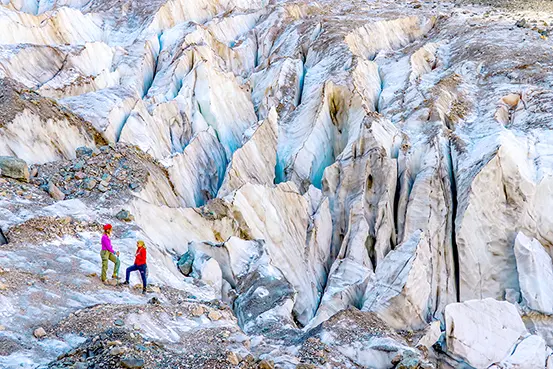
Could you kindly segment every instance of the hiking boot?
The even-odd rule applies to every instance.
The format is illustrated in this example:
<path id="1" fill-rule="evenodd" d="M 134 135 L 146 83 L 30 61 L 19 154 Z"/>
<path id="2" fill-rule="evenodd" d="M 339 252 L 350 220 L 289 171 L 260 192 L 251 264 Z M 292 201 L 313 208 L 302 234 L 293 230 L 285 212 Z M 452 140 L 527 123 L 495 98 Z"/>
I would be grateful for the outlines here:
<path id="1" fill-rule="evenodd" d="M 129 285 L 130 284 L 129 281 L 125 281 L 120 284 L 124 285 Z"/>
<path id="2" fill-rule="evenodd" d="M 144 288 L 143 287 L 142 294 L 146 294 L 147 290 Z"/>

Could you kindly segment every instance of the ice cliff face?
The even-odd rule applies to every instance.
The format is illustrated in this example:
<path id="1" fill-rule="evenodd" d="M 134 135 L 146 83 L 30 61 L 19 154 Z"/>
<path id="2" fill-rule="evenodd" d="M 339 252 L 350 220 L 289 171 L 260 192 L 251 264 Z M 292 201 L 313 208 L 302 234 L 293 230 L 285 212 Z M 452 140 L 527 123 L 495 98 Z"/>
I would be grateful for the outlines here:
<path id="1" fill-rule="evenodd" d="M 127 365 L 130 359 L 144 360 L 142 366 L 200 367 L 449 368 L 553 368 L 553 217 L 553 161 L 553 47 L 547 38 L 553 13 L 514 11 L 510 8 L 473 6 L 458 2 L 202 0 L 109 1 L 99 0 L 1 0 L 0 5 L 0 171 L 0 283 L 0 367 Z M 123 268 L 133 263 L 134 241 L 140 237 L 148 244 L 151 294 L 144 298 L 133 291 L 99 283 L 99 226 L 107 221 L 115 225 L 114 246 L 121 251 Z M 166 345 L 162 352 L 138 349 L 136 336 Z M 123 347 L 82 358 L 77 354 L 91 345 Z M 219 337 L 200 343 L 196 337 Z M 112 345 L 107 337 L 122 337 Z"/>

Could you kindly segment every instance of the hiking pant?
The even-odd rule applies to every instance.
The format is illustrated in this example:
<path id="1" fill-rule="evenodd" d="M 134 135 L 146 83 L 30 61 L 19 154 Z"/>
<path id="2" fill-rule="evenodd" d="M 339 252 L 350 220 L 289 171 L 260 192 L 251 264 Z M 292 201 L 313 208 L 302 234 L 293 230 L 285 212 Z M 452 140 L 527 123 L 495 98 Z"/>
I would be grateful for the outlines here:
<path id="1" fill-rule="evenodd" d="M 131 266 L 126 269 L 126 282 L 129 282 L 130 274 L 131 272 L 139 270 L 143 285 L 143 289 L 146 289 L 147 283 L 147 278 L 146 280 L 147 274 L 147 266 L 146 264 L 140 265 L 136 265 L 136 264 Z"/>
<path id="2" fill-rule="evenodd" d="M 118 257 L 112 253 L 106 250 L 102 250 L 101 252 L 102 266 L 101 279 L 104 283 L 105 282 L 107 278 L 108 264 L 108 260 L 113 262 L 115 264 L 112 278 L 117 278 L 119 274 L 120 261 Z"/>

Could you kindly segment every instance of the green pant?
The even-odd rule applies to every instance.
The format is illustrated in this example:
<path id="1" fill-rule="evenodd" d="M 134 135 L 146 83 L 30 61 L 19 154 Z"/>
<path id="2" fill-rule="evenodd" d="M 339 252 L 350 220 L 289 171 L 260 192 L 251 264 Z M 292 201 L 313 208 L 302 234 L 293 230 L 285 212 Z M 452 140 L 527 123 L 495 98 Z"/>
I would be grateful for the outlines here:
<path id="1" fill-rule="evenodd" d="M 117 277 L 119 273 L 120 261 L 118 257 L 112 253 L 106 250 L 102 250 L 101 252 L 102 266 L 101 279 L 104 283 L 105 282 L 107 278 L 108 264 L 108 260 L 112 261 L 115 265 L 114 268 L 113 277 L 111 278 L 117 278 Z"/>

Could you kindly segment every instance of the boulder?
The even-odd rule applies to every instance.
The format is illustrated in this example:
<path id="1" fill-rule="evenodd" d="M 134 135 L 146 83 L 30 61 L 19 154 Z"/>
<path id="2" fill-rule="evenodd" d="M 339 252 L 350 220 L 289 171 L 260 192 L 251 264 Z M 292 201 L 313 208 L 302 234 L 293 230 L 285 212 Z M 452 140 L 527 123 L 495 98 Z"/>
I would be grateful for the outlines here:
<path id="1" fill-rule="evenodd" d="M 121 365 L 125 368 L 134 369 L 136 368 L 140 368 L 144 367 L 145 363 L 143 359 L 136 358 L 132 357 L 127 357 L 129 358 L 125 358 L 121 359 Z"/>
<path id="2" fill-rule="evenodd" d="M 505 301 L 499 301 L 488 298 L 483 300 L 472 300 L 461 303 L 449 304 L 445 310 L 446 340 L 448 353 L 465 361 L 475 368 L 486 368 L 493 363 L 501 360 L 507 356 L 519 339 L 527 333 L 525 326 L 515 306 Z"/>
<path id="3" fill-rule="evenodd" d="M 550 256 L 537 239 L 527 237 L 524 233 L 519 232 L 515 240 L 514 250 L 515 254 L 521 294 L 524 302 L 529 308 L 549 315 L 553 314 L 553 275 L 553 264 Z"/>
<path id="4" fill-rule="evenodd" d="M 52 198 L 58 201 L 64 200 L 65 199 L 65 195 L 53 182 L 49 182 L 48 187 L 48 192 Z"/>
<path id="5" fill-rule="evenodd" d="M 0 172 L 2 176 L 28 182 L 30 177 L 29 169 L 27 163 L 23 160 L 15 157 L 7 156 L 0 156 Z"/>
<path id="6" fill-rule="evenodd" d="M 189 251 L 182 255 L 178 261 L 177 265 L 179 269 L 183 275 L 188 276 L 192 271 L 192 267 L 194 260 L 194 255 L 190 252 Z"/>
<path id="7" fill-rule="evenodd" d="M 40 328 L 35 329 L 33 333 L 34 336 L 39 339 L 44 337 L 46 336 L 46 332 L 43 327 L 38 327 Z"/>
<path id="8" fill-rule="evenodd" d="M 93 151 L 91 148 L 85 147 L 78 147 L 75 152 L 76 152 L 76 157 L 78 158 L 88 156 L 92 156 Z"/>
<path id="9" fill-rule="evenodd" d="M 114 216 L 118 219 L 127 222 L 133 221 L 134 220 L 134 216 L 127 210 L 122 209 Z"/>

